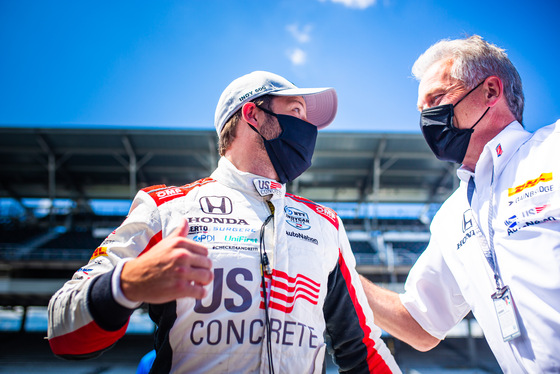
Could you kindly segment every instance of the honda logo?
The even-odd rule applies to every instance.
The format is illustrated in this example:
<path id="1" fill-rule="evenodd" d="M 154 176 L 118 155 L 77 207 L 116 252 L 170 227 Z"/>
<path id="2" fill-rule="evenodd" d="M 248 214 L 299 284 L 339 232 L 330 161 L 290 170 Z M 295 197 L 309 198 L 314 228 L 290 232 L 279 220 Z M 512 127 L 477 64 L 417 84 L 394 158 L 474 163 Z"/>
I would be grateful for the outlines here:
<path id="1" fill-rule="evenodd" d="M 463 233 L 467 232 L 469 230 L 473 227 L 472 216 L 472 211 L 473 210 L 469 209 L 463 213 L 463 222 L 462 227 Z"/>
<path id="2" fill-rule="evenodd" d="M 199 202 L 202 211 L 207 214 L 216 214 L 223 215 L 232 213 L 232 202 L 228 197 L 224 196 L 207 196 L 200 198 Z"/>

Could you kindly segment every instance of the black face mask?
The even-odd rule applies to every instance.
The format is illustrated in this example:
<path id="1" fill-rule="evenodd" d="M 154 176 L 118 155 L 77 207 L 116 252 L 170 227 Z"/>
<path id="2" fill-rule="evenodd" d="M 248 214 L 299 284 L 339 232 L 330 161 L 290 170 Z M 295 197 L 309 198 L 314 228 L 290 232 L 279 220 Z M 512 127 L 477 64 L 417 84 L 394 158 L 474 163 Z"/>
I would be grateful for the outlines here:
<path id="1" fill-rule="evenodd" d="M 258 108 L 270 115 L 276 117 L 282 130 L 281 134 L 276 138 L 268 140 L 261 135 L 256 128 L 249 124 L 252 129 L 260 135 L 263 140 L 265 148 L 272 164 L 279 178 L 279 182 L 283 184 L 294 180 L 311 166 L 311 161 L 316 142 L 317 134 L 317 127 L 299 118 L 288 115 L 277 114 L 259 106 Z"/>
<path id="2" fill-rule="evenodd" d="M 422 132 L 427 143 L 435 155 L 439 160 L 455 162 L 461 164 L 466 154 L 470 139 L 475 127 L 483 118 L 490 108 L 489 106 L 484 113 L 472 127 L 467 129 L 459 129 L 453 125 L 454 107 L 458 105 L 461 101 L 482 84 L 483 80 L 459 100 L 455 105 L 449 104 L 437 106 L 425 109 L 421 112 L 420 125 Z"/>

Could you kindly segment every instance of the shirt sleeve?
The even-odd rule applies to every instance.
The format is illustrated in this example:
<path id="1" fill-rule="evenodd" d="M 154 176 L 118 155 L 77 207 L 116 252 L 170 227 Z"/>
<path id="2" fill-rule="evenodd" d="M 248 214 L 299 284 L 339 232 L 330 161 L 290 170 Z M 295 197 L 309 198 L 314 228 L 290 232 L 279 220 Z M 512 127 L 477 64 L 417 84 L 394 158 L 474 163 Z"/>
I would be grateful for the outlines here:
<path id="1" fill-rule="evenodd" d="M 156 205 L 147 193 L 140 191 L 135 198 L 128 216 L 118 229 L 112 232 L 94 252 L 87 265 L 77 270 L 68 282 L 52 296 L 48 308 L 48 338 L 51 349 L 55 355 L 69 359 L 83 359 L 97 356 L 113 345 L 125 334 L 130 316 L 134 310 L 119 303 L 114 297 L 112 279 L 116 266 L 126 258 L 135 258 L 159 241 L 161 237 L 161 225 Z"/>
<path id="2" fill-rule="evenodd" d="M 381 329 L 374 324 L 373 314 L 369 306 L 359 278 L 355 268 L 355 260 L 342 223 L 339 218 L 339 251 L 338 262 L 329 276 L 327 295 L 323 309 L 326 321 L 326 338 L 329 343 L 330 350 L 341 373 L 397 373 L 401 372 L 389 350 L 381 338 Z"/>
<path id="3" fill-rule="evenodd" d="M 405 293 L 400 295 L 401 302 L 413 317 L 426 332 L 441 340 L 445 338 L 446 334 L 458 323 L 463 319 L 471 309 L 464 299 L 457 283 L 445 261 L 433 237 L 430 243 L 410 271 L 405 284 Z"/>

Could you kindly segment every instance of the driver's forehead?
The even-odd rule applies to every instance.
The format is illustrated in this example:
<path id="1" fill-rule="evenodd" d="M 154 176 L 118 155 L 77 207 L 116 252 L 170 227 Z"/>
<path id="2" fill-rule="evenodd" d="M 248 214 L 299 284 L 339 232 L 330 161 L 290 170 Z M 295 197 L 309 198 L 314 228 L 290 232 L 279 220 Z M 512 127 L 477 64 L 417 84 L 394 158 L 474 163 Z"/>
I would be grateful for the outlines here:
<path id="1" fill-rule="evenodd" d="M 301 105 L 305 110 L 306 108 L 306 103 L 303 97 L 301 96 L 274 96 L 274 97 L 271 104 L 274 109 L 284 107 Z"/>

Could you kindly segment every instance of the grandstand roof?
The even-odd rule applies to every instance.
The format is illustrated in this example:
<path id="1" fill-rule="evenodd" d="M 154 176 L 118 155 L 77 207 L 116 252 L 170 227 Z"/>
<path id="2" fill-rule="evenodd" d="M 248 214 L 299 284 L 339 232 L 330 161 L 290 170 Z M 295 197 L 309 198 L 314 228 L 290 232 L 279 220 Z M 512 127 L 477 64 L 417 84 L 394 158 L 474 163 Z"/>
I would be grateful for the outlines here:
<path id="1" fill-rule="evenodd" d="M 73 229 L 63 233 L 53 229 L 62 224 L 68 226 L 68 216 L 53 213 L 33 226 L 8 225 L 0 233 L 0 275 L 4 276 L 4 283 L 0 284 L 0 305 L 45 305 L 53 291 L 89 258 L 92 250 L 102 239 L 95 235 L 94 229 L 116 227 L 123 217 L 104 217 L 92 215 L 86 208 L 90 199 L 131 199 L 139 188 L 155 184 L 182 185 L 207 176 L 213 171 L 218 161 L 216 132 L 212 130 L 151 130 L 55 128 L 0 128 L 0 154 L 5 162 L 0 163 L 0 197 L 10 197 L 20 201 L 24 198 L 64 198 L 73 200 L 87 211 L 78 209 L 72 212 Z M 293 183 L 288 185 L 288 190 L 319 202 L 381 202 L 440 203 L 454 190 L 455 166 L 436 160 L 420 134 L 327 132 L 320 132 L 311 168 Z M 389 278 L 396 282 L 402 280 L 424 243 L 417 243 L 418 223 L 425 232 L 425 225 L 417 220 L 405 221 L 393 219 L 385 221 L 376 213 L 374 224 L 366 225 L 369 216 L 349 219 L 345 222 L 347 228 L 386 230 L 392 227 L 411 231 L 411 243 L 403 241 L 403 236 L 389 248 L 399 263 L 389 270 L 385 262 L 389 252 L 373 247 L 384 244 L 368 233 L 362 242 L 353 242 L 360 272 L 384 281 Z"/>
<path id="2" fill-rule="evenodd" d="M 71 198 L 77 201 L 93 199 L 130 199 L 140 187 L 157 184 L 182 185 L 209 175 L 215 167 L 219 158 L 216 150 L 217 138 L 214 130 L 151 130 L 52 128 L 0 128 L 0 152 L 4 161 L 0 165 L 0 197 L 12 197 L 18 199 L 29 197 Z M 320 132 L 312 167 L 297 180 L 288 186 L 288 190 L 318 201 L 442 202 L 450 193 L 456 182 L 454 165 L 436 160 L 420 134 L 337 132 Z"/>

